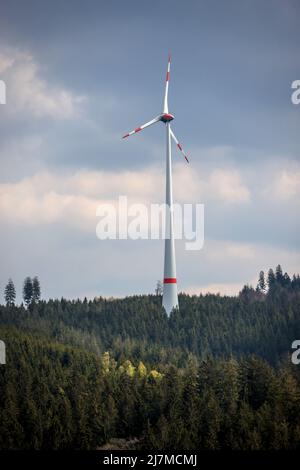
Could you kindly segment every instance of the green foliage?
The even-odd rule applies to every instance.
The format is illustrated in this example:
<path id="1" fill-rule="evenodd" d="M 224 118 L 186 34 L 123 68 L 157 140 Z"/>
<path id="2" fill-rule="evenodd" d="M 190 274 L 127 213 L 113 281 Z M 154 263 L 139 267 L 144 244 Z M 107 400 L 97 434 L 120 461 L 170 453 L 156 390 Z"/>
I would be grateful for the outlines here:
<path id="1" fill-rule="evenodd" d="M 7 306 L 9 307 L 14 306 L 16 295 L 15 287 L 13 282 L 11 278 L 10 278 L 5 288 L 4 295 L 5 301 Z"/>
<path id="2" fill-rule="evenodd" d="M 142 361 L 140 361 L 138 365 L 138 367 L 137 372 L 139 377 L 142 378 L 147 376 L 147 369 L 145 365 L 144 365 Z"/>
<path id="3" fill-rule="evenodd" d="M 97 298 L 93 301 L 68 301 L 64 299 L 34 302 L 29 301 L 30 309 L 14 306 L 0 306 L 0 337 L 7 345 L 7 364 L 0 367 L 0 449 L 94 449 L 114 438 L 138 438 L 140 447 L 146 449 L 163 450 L 186 449 L 300 449 L 300 369 L 290 363 L 288 357 L 292 341 L 300 335 L 300 278 L 295 275 L 291 279 L 277 269 L 275 275 L 268 276 L 268 293 L 246 286 L 237 297 L 221 297 L 217 295 L 180 296 L 180 310 L 167 317 L 161 307 L 161 299 L 156 296 L 133 296 L 121 300 Z"/>
<path id="4" fill-rule="evenodd" d="M 35 276 L 32 280 L 32 300 L 33 302 L 37 302 L 40 300 L 41 294 L 40 284 L 39 280 L 37 276 Z"/>
<path id="5" fill-rule="evenodd" d="M 32 301 L 33 295 L 33 286 L 32 281 L 30 277 L 26 277 L 24 281 L 23 290 L 23 299 L 26 306 L 28 307 Z"/>
<path id="6" fill-rule="evenodd" d="M 30 304 L 30 310 L 15 306 L 9 309 L 0 305 L 0 325 L 14 325 L 25 331 L 33 332 L 54 341 L 85 349 L 96 354 L 109 353 L 111 358 L 122 364 L 128 359 L 137 364 L 142 361 L 148 370 L 157 364 L 166 365 L 173 364 L 177 367 L 185 367 L 190 357 L 200 360 L 210 357 L 243 357 L 253 353 L 276 365 L 287 353 L 293 340 L 300 336 L 300 276 L 295 276 L 288 282 L 284 275 L 280 285 L 274 277 L 274 286 L 265 294 L 247 286 L 243 289 L 238 297 L 222 297 L 218 295 L 191 296 L 183 294 L 179 295 L 180 311 L 174 311 L 169 319 L 161 307 L 161 299 L 154 295 L 129 297 L 122 299 L 108 299 L 99 298 L 89 301 L 48 300 Z"/>
<path id="7" fill-rule="evenodd" d="M 257 290 L 260 292 L 265 293 L 266 289 L 266 284 L 265 280 L 264 271 L 260 271 L 259 276 L 257 287 Z"/>

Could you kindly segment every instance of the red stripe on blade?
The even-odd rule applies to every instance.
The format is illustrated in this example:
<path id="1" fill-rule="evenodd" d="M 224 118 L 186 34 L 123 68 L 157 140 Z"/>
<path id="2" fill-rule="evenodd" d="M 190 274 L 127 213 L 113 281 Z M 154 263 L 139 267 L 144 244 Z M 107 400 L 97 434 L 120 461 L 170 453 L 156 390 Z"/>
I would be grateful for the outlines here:
<path id="1" fill-rule="evenodd" d="M 170 72 L 168 71 L 166 75 L 166 81 L 169 81 L 170 77 Z"/>
<path id="2" fill-rule="evenodd" d="M 173 283 L 177 283 L 177 279 L 175 278 L 165 278 L 164 281 L 165 284 Z"/>
<path id="3" fill-rule="evenodd" d="M 127 134 L 122 137 L 123 138 L 125 138 L 129 136 L 129 134 Z"/>
<path id="4" fill-rule="evenodd" d="M 136 127 L 135 132 L 138 132 L 142 130 L 140 126 L 139 128 L 137 128 Z"/>
<path id="5" fill-rule="evenodd" d="M 177 145 L 180 150 L 182 151 L 182 148 L 180 144 L 178 143 Z"/>

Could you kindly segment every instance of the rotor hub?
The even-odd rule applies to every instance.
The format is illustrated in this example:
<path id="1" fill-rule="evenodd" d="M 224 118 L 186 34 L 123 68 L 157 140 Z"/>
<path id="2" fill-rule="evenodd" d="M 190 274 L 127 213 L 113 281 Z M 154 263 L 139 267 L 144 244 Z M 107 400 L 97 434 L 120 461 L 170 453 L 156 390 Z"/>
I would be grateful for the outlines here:
<path id="1" fill-rule="evenodd" d="M 161 121 L 166 123 L 171 121 L 175 118 L 174 117 L 173 115 L 168 113 L 164 113 L 163 115 L 162 113 L 161 120 Z"/>

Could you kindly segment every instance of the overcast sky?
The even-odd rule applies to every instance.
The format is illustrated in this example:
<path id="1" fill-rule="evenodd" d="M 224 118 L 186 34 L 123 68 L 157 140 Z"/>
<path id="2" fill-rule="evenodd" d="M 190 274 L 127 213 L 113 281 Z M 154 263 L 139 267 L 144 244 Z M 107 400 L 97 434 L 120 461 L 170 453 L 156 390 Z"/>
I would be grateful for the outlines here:
<path id="1" fill-rule="evenodd" d="M 0 177 L 1 263 L 0 284 L 2 290 L 8 278 L 12 277 L 20 294 L 24 277 L 38 275 L 41 281 L 43 297 L 123 296 L 128 294 L 154 292 L 156 280 L 163 277 L 163 241 L 99 241 L 96 236 L 96 206 L 105 201 L 117 202 L 119 195 L 127 195 L 132 202 L 159 203 L 164 200 L 165 138 L 163 124 L 157 125 L 127 140 L 122 140 L 121 136 L 161 112 L 167 55 L 172 52 L 172 61 L 169 106 L 175 117 L 173 129 L 190 157 L 190 166 L 174 148 L 174 201 L 205 204 L 205 243 L 202 251 L 185 251 L 183 242 L 177 242 L 177 272 L 179 289 L 193 294 L 206 291 L 236 294 L 245 282 L 255 283 L 259 271 L 280 264 L 291 274 L 300 270 L 299 218 L 300 190 L 300 107 L 291 103 L 291 83 L 300 77 L 300 5 L 298 0 L 206 1 L 64 1 L 2 0 L 0 20 L 0 79 L 5 81 L 7 89 L 7 105 L 0 105 Z"/>

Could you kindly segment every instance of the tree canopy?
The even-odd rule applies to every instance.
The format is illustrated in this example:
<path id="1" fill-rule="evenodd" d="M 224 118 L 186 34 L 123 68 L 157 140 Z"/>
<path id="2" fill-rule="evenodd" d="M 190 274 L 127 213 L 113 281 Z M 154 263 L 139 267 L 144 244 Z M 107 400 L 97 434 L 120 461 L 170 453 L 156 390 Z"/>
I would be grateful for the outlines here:
<path id="1" fill-rule="evenodd" d="M 128 439 L 136 438 L 136 446 L 145 449 L 286 449 L 300 448 L 300 370 L 290 362 L 291 343 L 300 336 L 300 280 L 297 274 L 291 278 L 276 269 L 276 274 L 268 274 L 268 290 L 245 287 L 237 297 L 223 297 L 219 295 L 179 296 L 180 309 L 173 312 L 169 319 L 161 306 L 161 297 L 156 295 L 133 296 L 122 299 L 66 300 L 66 299 L 30 302 L 30 307 L 7 305 L 0 306 L 0 337 L 7 345 L 7 365 L 0 367 L 0 449 L 94 449 L 114 438 Z"/>

